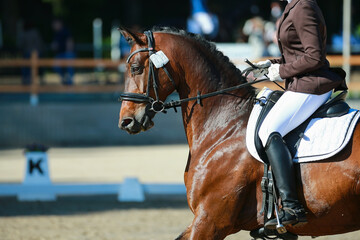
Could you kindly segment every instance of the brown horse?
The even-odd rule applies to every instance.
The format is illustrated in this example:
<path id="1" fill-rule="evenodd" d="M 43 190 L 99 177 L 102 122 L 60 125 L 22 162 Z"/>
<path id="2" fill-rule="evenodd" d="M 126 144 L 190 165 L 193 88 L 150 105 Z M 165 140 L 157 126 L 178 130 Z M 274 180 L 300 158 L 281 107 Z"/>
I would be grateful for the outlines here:
<path id="1" fill-rule="evenodd" d="M 154 29 L 153 39 L 144 34 L 122 29 L 122 34 L 132 46 L 131 53 L 128 59 L 128 69 L 118 127 L 132 134 L 148 130 L 154 125 L 151 119 L 157 111 L 163 111 L 162 102 L 175 90 L 179 92 L 180 99 L 195 97 L 190 101 L 181 102 L 181 107 L 184 127 L 189 147 L 189 155 L 184 176 L 187 193 L 188 204 L 194 215 L 192 223 L 177 239 L 197 239 L 201 240 L 222 239 L 241 230 L 254 230 L 263 226 L 264 215 L 260 214 L 262 199 L 262 193 L 260 185 L 264 169 L 263 164 L 253 158 L 246 148 L 245 135 L 249 116 L 252 109 L 256 89 L 250 86 L 235 90 L 231 92 L 200 100 L 196 96 L 209 93 L 246 82 L 240 71 L 221 52 L 217 51 L 215 45 L 198 36 L 174 29 Z M 360 229 L 360 125 L 357 125 L 352 138 L 346 149 L 329 159 L 312 163 L 297 164 L 298 192 L 301 200 L 307 211 L 308 223 L 298 228 L 288 226 L 286 230 L 298 235 L 318 236 L 344 233 Z M 154 53 L 161 50 L 170 61 L 164 61 L 160 66 L 166 64 L 166 72 L 159 68 L 155 69 L 148 53 Z M 157 76 L 157 80 L 151 81 L 151 76 Z"/>

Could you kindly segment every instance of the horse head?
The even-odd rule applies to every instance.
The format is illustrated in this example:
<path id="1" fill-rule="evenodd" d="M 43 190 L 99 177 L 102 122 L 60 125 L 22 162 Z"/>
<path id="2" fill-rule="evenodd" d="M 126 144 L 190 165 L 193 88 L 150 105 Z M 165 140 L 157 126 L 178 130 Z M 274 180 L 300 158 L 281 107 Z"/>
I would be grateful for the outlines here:
<path id="1" fill-rule="evenodd" d="M 147 31 L 143 34 L 130 32 L 130 30 L 120 29 L 121 33 L 131 46 L 131 51 L 127 61 L 127 68 L 125 80 L 125 92 L 120 95 L 120 99 L 122 102 L 119 119 L 119 128 L 126 131 L 131 134 L 136 134 L 151 128 L 154 124 L 152 120 L 156 113 L 165 111 L 163 102 L 164 102 L 167 96 L 171 94 L 176 89 L 176 84 L 166 67 L 171 59 L 171 53 L 158 37 L 156 47 L 155 45 L 155 39 L 152 31 Z M 164 71 L 160 71 L 161 67 Z"/>

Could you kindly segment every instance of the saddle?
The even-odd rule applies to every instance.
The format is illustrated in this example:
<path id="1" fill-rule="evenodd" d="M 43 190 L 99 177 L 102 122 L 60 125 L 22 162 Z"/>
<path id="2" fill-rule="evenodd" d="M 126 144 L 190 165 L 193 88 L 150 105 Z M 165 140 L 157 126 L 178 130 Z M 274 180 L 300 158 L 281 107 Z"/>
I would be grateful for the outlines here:
<path id="1" fill-rule="evenodd" d="M 304 136 L 306 128 L 311 120 L 317 118 L 324 118 L 339 117 L 349 113 L 350 107 L 345 101 L 347 95 L 347 91 L 343 91 L 335 97 L 331 99 L 323 105 L 311 116 L 304 122 L 299 126 L 284 137 L 284 139 L 293 157 L 295 157 L 300 141 Z M 256 123 L 255 134 L 255 145 L 257 152 L 262 160 L 267 163 L 268 163 L 267 157 L 262 143 L 259 137 L 259 130 L 265 118 L 275 104 L 284 92 L 282 91 L 274 91 L 270 93 L 270 94 L 265 104 L 260 98 L 261 104 L 259 105 L 264 104 L 261 112 L 258 119 Z"/>
<path id="2" fill-rule="evenodd" d="M 355 109 L 351 109 L 345 101 L 347 95 L 347 91 L 343 91 L 320 107 L 317 111 L 299 126 L 283 137 L 293 157 L 293 162 L 307 162 L 316 161 L 328 158 L 339 152 L 346 146 L 350 139 L 360 117 L 360 111 Z M 258 132 L 264 119 L 283 93 L 282 91 L 274 91 L 264 88 L 258 95 L 253 109 L 248 122 L 246 137 L 247 148 L 253 157 L 262 162 L 268 162 L 262 143 L 258 135 Z"/>

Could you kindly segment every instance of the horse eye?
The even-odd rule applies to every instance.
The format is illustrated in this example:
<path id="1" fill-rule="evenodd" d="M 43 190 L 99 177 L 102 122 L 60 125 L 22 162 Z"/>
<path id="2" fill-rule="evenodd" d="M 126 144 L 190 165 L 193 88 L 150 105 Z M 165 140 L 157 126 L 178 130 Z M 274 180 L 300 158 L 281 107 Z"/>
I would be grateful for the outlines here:
<path id="1" fill-rule="evenodd" d="M 141 74 L 142 74 L 144 67 L 142 66 L 134 65 L 136 66 L 131 66 L 131 69 L 130 70 L 132 75 Z"/>

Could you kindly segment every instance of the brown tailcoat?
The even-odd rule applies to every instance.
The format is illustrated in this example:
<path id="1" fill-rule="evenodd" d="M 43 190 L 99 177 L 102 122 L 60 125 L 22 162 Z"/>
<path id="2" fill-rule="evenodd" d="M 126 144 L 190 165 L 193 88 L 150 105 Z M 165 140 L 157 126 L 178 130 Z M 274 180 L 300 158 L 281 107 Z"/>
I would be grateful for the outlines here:
<path id="1" fill-rule="evenodd" d="M 279 25 L 277 34 L 278 38 L 280 51 L 282 55 L 282 59 L 276 59 L 271 62 L 281 63 L 279 71 L 281 78 L 286 79 L 286 89 L 291 91 L 315 94 L 323 94 L 335 88 L 342 89 L 347 89 L 344 77 L 339 75 L 332 71 L 326 58 L 326 27 L 324 18 L 320 9 L 317 4 L 316 0 L 292 0 L 286 7 L 282 16 L 279 21 Z"/>

